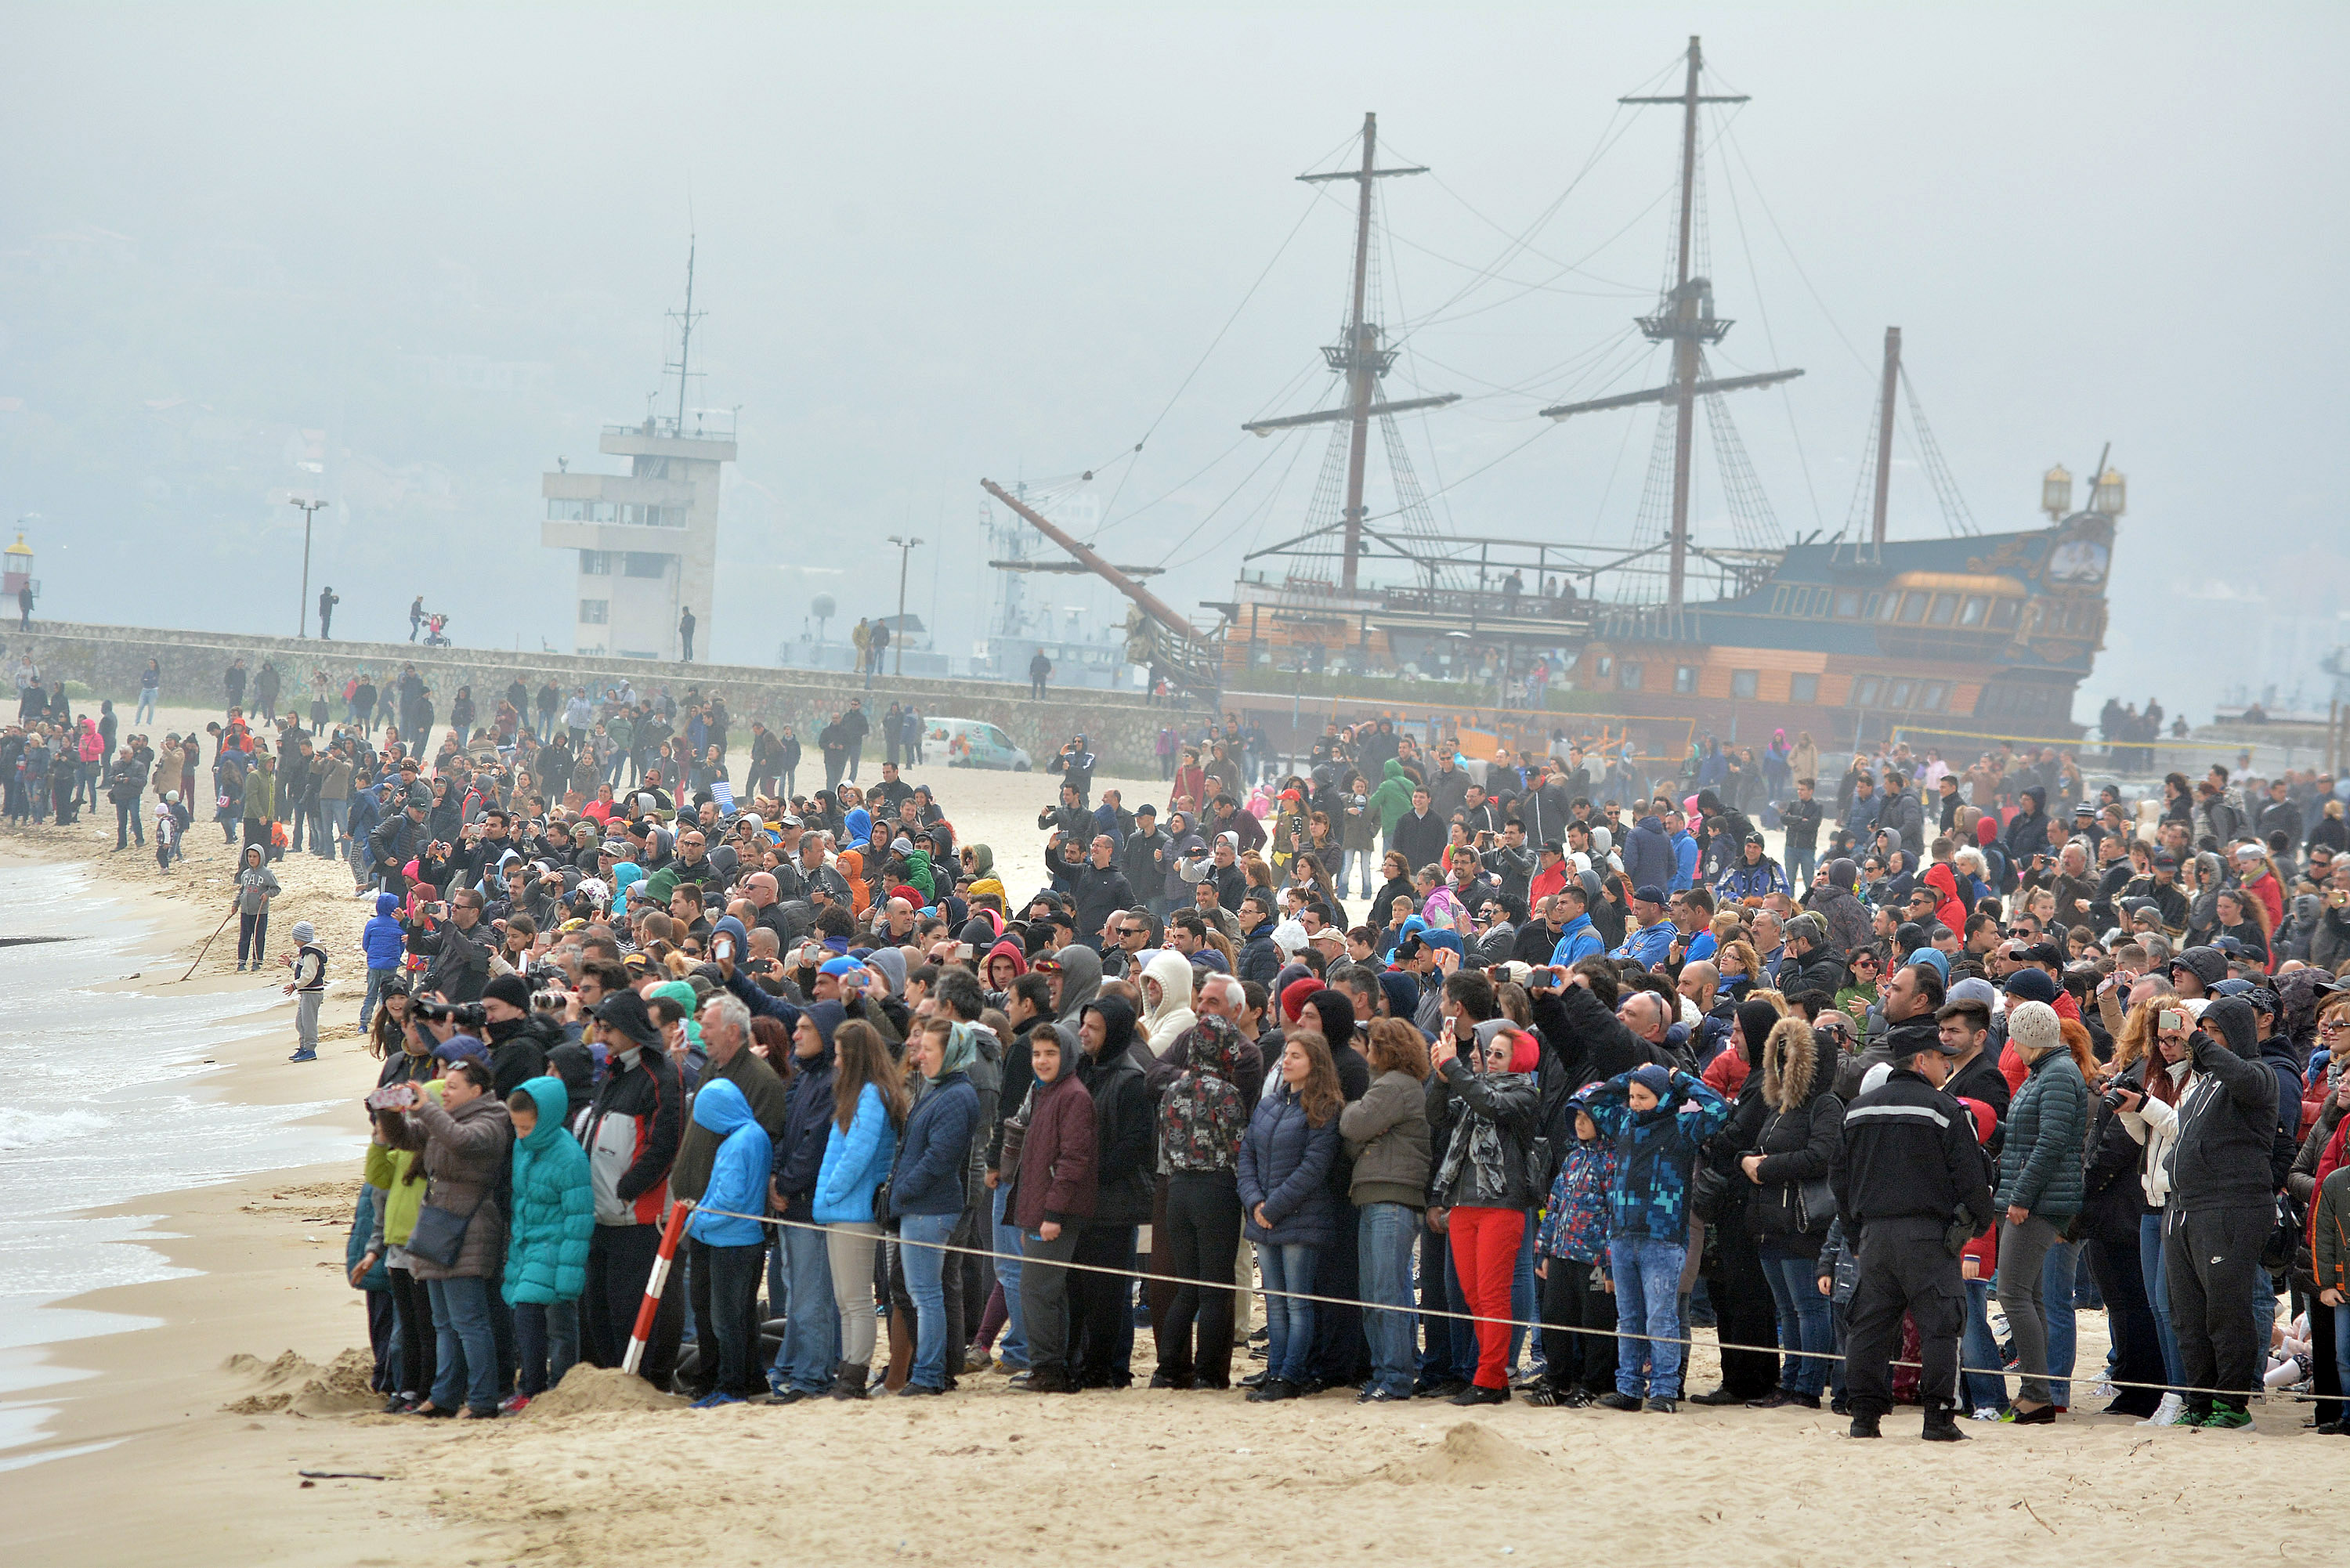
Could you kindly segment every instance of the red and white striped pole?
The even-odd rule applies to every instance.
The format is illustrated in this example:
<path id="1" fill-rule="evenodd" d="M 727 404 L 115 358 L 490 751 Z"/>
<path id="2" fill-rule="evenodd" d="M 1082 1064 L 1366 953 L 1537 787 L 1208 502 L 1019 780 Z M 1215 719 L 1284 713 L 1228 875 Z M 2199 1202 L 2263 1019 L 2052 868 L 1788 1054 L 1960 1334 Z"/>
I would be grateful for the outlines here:
<path id="1" fill-rule="evenodd" d="M 630 1341 L 624 1356 L 622 1371 L 632 1376 L 637 1374 L 660 1304 L 669 1273 L 686 1223 L 695 1206 L 690 1201 L 680 1200 L 671 1206 L 657 1255 L 633 1328 Z"/>

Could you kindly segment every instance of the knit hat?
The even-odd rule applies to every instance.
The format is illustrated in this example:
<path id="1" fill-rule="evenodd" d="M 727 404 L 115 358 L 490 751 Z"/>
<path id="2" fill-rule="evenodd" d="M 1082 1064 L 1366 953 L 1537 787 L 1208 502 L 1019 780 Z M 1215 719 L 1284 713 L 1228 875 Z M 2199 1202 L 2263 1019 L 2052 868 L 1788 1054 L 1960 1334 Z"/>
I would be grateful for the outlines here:
<path id="1" fill-rule="evenodd" d="M 514 974 L 501 974 L 486 981 L 482 992 L 482 1001 L 499 1000 L 519 1010 L 527 1011 L 530 1005 L 530 991 L 527 983 L 521 976 Z"/>
<path id="2" fill-rule="evenodd" d="M 1744 1039 L 1750 1062 L 1759 1061 L 1762 1046 L 1783 1015 L 1779 1008 L 1767 1002 L 1751 1000 L 1738 1004 L 1736 1016 Z"/>
<path id="3" fill-rule="evenodd" d="M 315 929 L 311 922 L 304 920 L 294 923 L 291 932 L 294 940 L 298 943 L 307 943 L 315 938 Z"/>
<path id="4" fill-rule="evenodd" d="M 1999 1011 L 1999 994 L 1987 980 L 1976 976 L 1970 976 L 1951 983 L 1946 994 L 1946 1003 L 1975 1002 L 1982 1006 L 1987 1012 Z"/>
<path id="5" fill-rule="evenodd" d="M 2011 1001 L 2011 1030 L 2014 1003 L 2053 1003 L 2057 997 L 2057 988 L 2054 981 L 2043 971 L 2035 968 L 2023 968 L 2010 975 L 2003 987 Z"/>
<path id="6" fill-rule="evenodd" d="M 2061 1022 L 2054 1009 L 2043 1002 L 2027 1001 L 2012 1007 L 2007 1015 L 2008 1040 L 2021 1051 L 2037 1055 L 2063 1047 Z"/>
<path id="7" fill-rule="evenodd" d="M 1667 1069 L 1656 1064 L 1646 1064 L 1630 1073 L 1630 1080 L 1646 1087 L 1661 1102 L 1671 1090 L 1670 1076 Z"/>

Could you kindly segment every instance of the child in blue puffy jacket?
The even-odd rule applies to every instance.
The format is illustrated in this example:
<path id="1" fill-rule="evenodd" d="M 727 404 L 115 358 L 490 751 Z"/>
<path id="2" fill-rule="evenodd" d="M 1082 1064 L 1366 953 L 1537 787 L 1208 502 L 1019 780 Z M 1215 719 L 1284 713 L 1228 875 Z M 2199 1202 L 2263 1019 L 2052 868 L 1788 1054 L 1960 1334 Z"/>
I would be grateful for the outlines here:
<path id="1" fill-rule="evenodd" d="M 588 1253 L 595 1227 L 594 1196 L 588 1158 L 565 1124 L 571 1106 L 561 1078 L 545 1075 L 524 1081 L 505 1101 L 516 1140 L 511 1155 L 512 1216 L 501 1295 L 513 1309 L 519 1361 L 519 1392 L 500 1407 L 509 1414 L 560 1380 L 580 1355 L 579 1299 L 586 1289 Z"/>
<path id="2" fill-rule="evenodd" d="M 360 1033 L 366 1033 L 374 1010 L 383 995 L 399 984 L 404 949 L 405 929 L 397 917 L 400 900 L 390 893 L 378 893 L 375 897 L 376 914 L 366 922 L 361 934 L 361 945 L 368 970 L 368 981 L 359 1019 Z"/>

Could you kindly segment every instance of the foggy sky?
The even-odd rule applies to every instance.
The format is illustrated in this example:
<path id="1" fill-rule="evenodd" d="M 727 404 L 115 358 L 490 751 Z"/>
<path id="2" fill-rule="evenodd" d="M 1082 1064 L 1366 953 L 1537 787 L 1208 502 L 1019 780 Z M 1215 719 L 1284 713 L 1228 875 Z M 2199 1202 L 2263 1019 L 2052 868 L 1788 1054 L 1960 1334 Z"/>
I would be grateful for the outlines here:
<path id="1" fill-rule="evenodd" d="M 822 592 L 851 617 L 895 610 L 895 531 L 920 533 L 908 603 L 960 654 L 985 629 L 979 482 L 1101 470 L 1114 559 L 1194 561 L 1159 587 L 1179 606 L 1223 596 L 1243 548 L 1295 532 L 1321 450 L 1315 437 L 1277 494 L 1240 421 L 1313 407 L 1318 374 L 1279 395 L 1334 337 L 1352 239 L 1350 213 L 1293 179 L 1331 162 L 1376 109 L 1385 151 L 1437 173 L 1385 186 L 1390 322 L 1431 316 L 1568 186 L 1618 109 L 1702 32 L 1715 89 L 1753 94 L 1706 165 L 1722 372 L 1802 365 L 1804 379 L 1732 405 L 1783 528 L 1841 527 L 1863 449 L 1884 326 L 1903 326 L 1909 369 L 1975 518 L 1986 530 L 2035 526 L 2039 473 L 2054 461 L 2085 476 L 2106 440 L 2131 488 L 2116 550 L 2112 634 L 2074 717 L 2115 691 L 2202 715 L 2248 665 L 2262 593 L 2278 613 L 2329 613 L 2350 580 L 2343 542 L 2341 271 L 2345 105 L 2324 75 L 2350 34 L 2342 8 L 1593 6 L 755 8 L 312 6 L 8 6 L 0 98 L 0 522 L 28 513 L 49 617 L 286 633 L 295 620 L 301 518 L 266 493 L 298 483 L 291 432 L 323 430 L 349 505 L 323 513 L 312 582 L 335 584 L 346 635 L 401 637 L 411 596 L 453 611 L 459 641 L 569 645 L 571 561 L 538 545 L 542 469 L 598 467 L 596 426 L 644 414 L 681 297 L 689 218 L 699 237 L 696 407 L 741 408 L 742 461 L 730 473 L 712 657 L 765 663 Z M 1678 115 L 1647 109 L 1495 280 L 1414 332 L 1391 390 L 1461 390 L 1470 400 L 1406 427 L 1429 490 L 1548 433 L 1435 503 L 1454 529 L 1572 542 L 1628 538 L 1654 415 L 1635 410 L 1548 428 L 1540 406 L 1661 380 L 1660 358 L 1603 388 L 1558 371 L 1650 307 L 1667 245 Z M 1894 483 L 1895 536 L 1943 532 L 1929 489 L 1907 465 Z M 1169 400 L 1263 272 L 1264 282 L 1171 409 Z M 1045 595 L 1118 612 L 1107 593 L 1054 584 Z M 1720 510 L 1710 473 L 1698 498 L 1702 537 Z"/>

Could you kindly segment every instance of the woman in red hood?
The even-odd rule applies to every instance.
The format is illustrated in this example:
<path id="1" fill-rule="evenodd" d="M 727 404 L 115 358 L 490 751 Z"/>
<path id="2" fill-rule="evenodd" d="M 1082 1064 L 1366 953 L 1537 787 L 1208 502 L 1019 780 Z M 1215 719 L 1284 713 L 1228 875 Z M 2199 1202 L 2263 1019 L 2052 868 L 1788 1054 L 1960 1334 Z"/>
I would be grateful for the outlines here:
<path id="1" fill-rule="evenodd" d="M 1924 873 L 1923 881 L 1937 893 L 1937 919 L 1951 931 L 1964 933 L 1967 909 L 1958 896 L 1955 872 L 1950 862 L 1938 860 Z"/>

